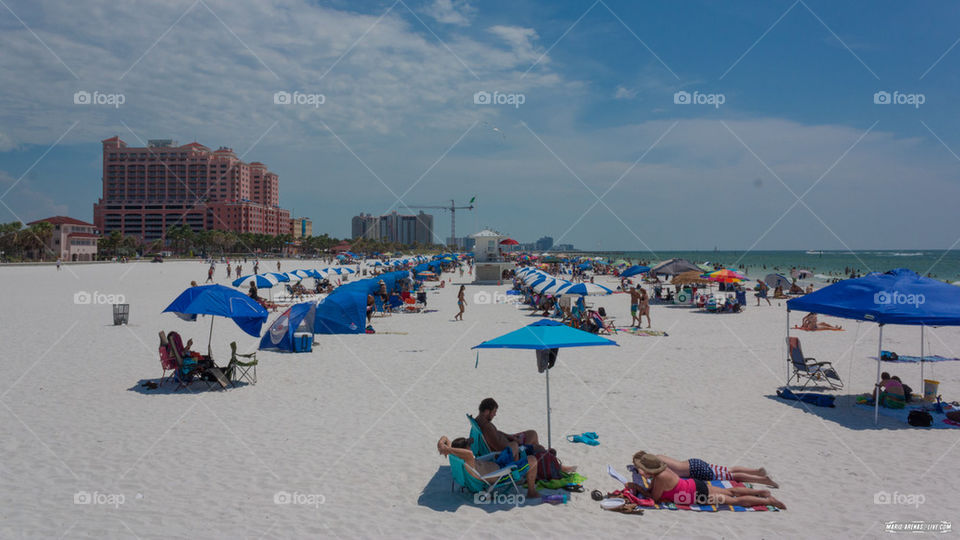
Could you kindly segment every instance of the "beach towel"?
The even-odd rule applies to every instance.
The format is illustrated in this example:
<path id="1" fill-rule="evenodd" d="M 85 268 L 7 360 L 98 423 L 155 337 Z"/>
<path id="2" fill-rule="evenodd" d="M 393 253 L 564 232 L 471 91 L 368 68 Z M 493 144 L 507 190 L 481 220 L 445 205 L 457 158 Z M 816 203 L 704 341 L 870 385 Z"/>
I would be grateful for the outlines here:
<path id="1" fill-rule="evenodd" d="M 616 331 L 626 333 L 633 335 L 640 336 L 653 336 L 655 337 L 660 336 L 664 337 L 669 335 L 667 332 L 663 331 L 647 329 L 643 329 L 632 327 L 626 328 L 617 328 Z"/>
<path id="2" fill-rule="evenodd" d="M 933 421 L 931 425 L 927 427 L 910 426 L 917 429 L 955 429 L 960 428 L 960 423 L 954 422 L 946 418 L 944 414 L 939 413 L 934 410 L 929 411 L 933 417 Z M 885 416 L 895 418 L 909 425 L 908 418 L 910 411 L 922 409 L 921 407 L 913 406 L 909 406 L 901 409 L 892 409 L 884 407 L 879 408 L 879 414 Z M 870 402 L 858 402 L 857 405 L 873 411 L 875 406 Z M 944 410 L 955 410 L 949 408 Z"/>
<path id="3" fill-rule="evenodd" d="M 680 505 L 672 503 L 659 503 L 649 499 L 640 498 L 640 506 L 651 509 L 680 510 L 688 510 L 700 512 L 713 512 L 724 511 L 743 512 L 766 511 L 779 511 L 778 507 L 766 506 L 745 507 L 733 505 Z M 744 487 L 753 488 L 751 484 L 734 481 L 712 481 L 709 483 L 715 486 L 724 488 L 739 487 Z M 638 473 L 632 466 L 627 466 L 633 471 L 633 482 L 643 486 L 646 489 L 650 489 L 650 481 Z M 618 474 L 614 476 L 612 468 L 608 464 L 608 470 L 614 478 L 617 478 L 622 481 L 623 477 Z"/>
<path id="4" fill-rule="evenodd" d="M 922 360 L 919 356 L 899 355 L 895 358 L 887 354 L 883 354 L 881 360 L 886 362 L 901 363 L 918 363 Z M 960 358 L 951 358 L 938 355 L 928 355 L 923 357 L 923 362 L 960 361 Z M 871 359 L 876 360 L 876 357 L 870 357 Z M 889 351 L 883 351 L 883 353 L 887 353 Z"/>
<path id="5" fill-rule="evenodd" d="M 807 331 L 844 331 L 844 329 L 840 328 L 830 328 L 832 329 L 822 328 L 813 329 L 803 328 L 799 326 L 795 325 L 791 328 L 798 330 Z"/>
<path id="6" fill-rule="evenodd" d="M 801 401 L 818 406 L 829 407 L 835 407 L 834 401 L 835 396 L 825 394 L 804 392 L 799 393 L 795 393 L 786 387 L 782 387 L 777 390 L 777 395 L 783 399 Z"/>

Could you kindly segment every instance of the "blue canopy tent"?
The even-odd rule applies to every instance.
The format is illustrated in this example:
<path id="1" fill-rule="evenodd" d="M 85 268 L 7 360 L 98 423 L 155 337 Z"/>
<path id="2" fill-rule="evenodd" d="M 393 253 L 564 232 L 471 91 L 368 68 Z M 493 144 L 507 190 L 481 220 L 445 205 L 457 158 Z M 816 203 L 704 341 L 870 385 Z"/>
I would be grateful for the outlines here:
<path id="1" fill-rule="evenodd" d="M 542 370 L 546 372 L 546 386 L 548 433 L 548 448 L 552 446 L 552 437 L 550 415 L 549 371 L 555 361 L 557 353 L 559 348 L 573 347 L 611 345 L 618 346 L 616 342 L 584 331 L 572 328 L 556 321 L 545 319 L 472 347 L 473 349 L 490 348 L 528 349 L 537 351 L 538 365 L 544 366 Z M 477 367 L 479 362 L 479 350 L 477 356 Z"/>
<path id="2" fill-rule="evenodd" d="M 877 361 L 877 383 L 880 383 L 883 326 L 887 324 L 906 325 L 916 325 L 921 327 L 921 360 L 923 357 L 923 330 L 925 326 L 960 326 L 960 287 L 923 277 L 908 269 L 900 268 L 884 273 L 871 273 L 861 278 L 844 280 L 806 295 L 787 301 L 787 338 L 790 332 L 789 311 L 804 311 L 850 319 L 879 323 L 879 333 Z M 875 400 L 875 423 L 878 419 L 880 400 Z M 921 361 L 921 381 L 923 377 L 923 362 Z"/>
<path id="3" fill-rule="evenodd" d="M 641 265 L 633 265 L 623 271 L 620 275 L 622 277 L 629 277 L 647 272 L 650 270 L 650 267 Z"/>
<path id="4" fill-rule="evenodd" d="M 316 303 L 313 325 L 313 333 L 318 334 L 359 334 L 365 332 L 367 292 L 356 290 L 344 290 L 343 287 Z"/>
<path id="5" fill-rule="evenodd" d="M 268 313 L 263 307 L 250 297 L 230 288 L 218 284 L 189 287 L 175 299 L 163 312 L 172 312 L 184 320 L 195 321 L 198 314 L 205 314 L 213 316 L 223 316 L 232 319 L 244 332 L 255 337 L 259 337 L 260 329 L 268 317 Z M 211 355 L 211 346 L 213 326 L 212 316 L 208 341 L 208 355 Z"/>
<path id="6" fill-rule="evenodd" d="M 294 335 L 301 326 L 307 327 L 312 334 L 317 301 L 310 301 L 293 305 L 277 318 L 264 334 L 260 342 L 259 349 L 289 352 L 295 352 L 294 341 Z"/>

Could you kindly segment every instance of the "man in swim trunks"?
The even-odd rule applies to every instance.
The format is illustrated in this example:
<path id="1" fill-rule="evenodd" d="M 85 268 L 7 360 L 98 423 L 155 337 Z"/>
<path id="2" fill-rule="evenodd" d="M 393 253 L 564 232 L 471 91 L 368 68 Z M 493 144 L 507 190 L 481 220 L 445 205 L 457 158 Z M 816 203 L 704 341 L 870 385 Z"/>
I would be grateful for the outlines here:
<path id="1" fill-rule="evenodd" d="M 514 459 L 519 459 L 519 448 L 524 445 L 532 445 L 535 452 L 544 450 L 539 444 L 537 432 L 533 430 L 529 430 L 513 434 L 508 434 L 498 430 L 492 422 L 498 411 L 498 403 L 492 398 L 485 398 L 480 404 L 476 420 L 491 451 L 499 452 L 506 448 L 510 448 L 514 454 Z"/>
<path id="2" fill-rule="evenodd" d="M 641 322 L 638 314 L 642 296 L 635 285 L 629 290 L 630 298 L 631 326 L 641 327 Z"/>
<path id="3" fill-rule="evenodd" d="M 657 455 L 657 457 L 679 476 L 683 478 L 689 478 L 706 481 L 719 480 L 731 480 L 778 487 L 778 484 L 771 479 L 764 468 L 728 467 L 710 464 L 701 459 L 693 458 L 686 460 L 678 460 L 665 455 Z"/>

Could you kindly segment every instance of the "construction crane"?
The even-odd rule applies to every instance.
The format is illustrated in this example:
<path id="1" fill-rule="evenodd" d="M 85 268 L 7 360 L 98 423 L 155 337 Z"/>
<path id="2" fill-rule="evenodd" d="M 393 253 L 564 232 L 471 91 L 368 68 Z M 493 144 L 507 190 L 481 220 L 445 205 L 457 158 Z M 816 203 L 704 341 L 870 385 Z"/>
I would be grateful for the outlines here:
<path id="1" fill-rule="evenodd" d="M 455 200 L 450 200 L 451 204 L 449 206 L 437 205 L 408 205 L 409 208 L 424 209 L 437 209 L 446 210 L 451 212 L 451 237 L 453 240 L 455 247 L 456 245 L 457 239 L 455 231 L 455 220 L 456 210 L 460 209 L 465 210 L 470 210 L 474 209 L 474 202 L 476 197 L 472 197 L 466 206 L 456 206 Z"/>

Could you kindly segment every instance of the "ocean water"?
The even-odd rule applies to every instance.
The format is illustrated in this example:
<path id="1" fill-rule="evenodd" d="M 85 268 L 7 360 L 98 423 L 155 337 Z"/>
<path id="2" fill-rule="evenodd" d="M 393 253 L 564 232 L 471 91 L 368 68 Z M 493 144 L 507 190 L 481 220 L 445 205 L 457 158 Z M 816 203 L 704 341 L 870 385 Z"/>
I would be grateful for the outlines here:
<path id="1" fill-rule="evenodd" d="M 632 262 L 654 263 L 672 258 L 683 258 L 698 264 L 702 263 L 719 264 L 725 268 L 735 268 L 751 277 L 762 277 L 771 272 L 782 273 L 788 276 L 792 268 L 811 270 L 816 276 L 816 280 L 825 281 L 838 277 L 848 277 L 851 271 L 863 274 L 873 271 L 883 272 L 896 268 L 908 268 L 922 275 L 929 275 L 934 278 L 951 282 L 960 280 L 960 250 L 907 250 L 865 251 L 826 251 L 814 253 L 801 251 L 671 251 L 641 252 L 606 252 L 588 253 L 588 255 L 609 257 L 614 260 L 623 258 Z"/>

